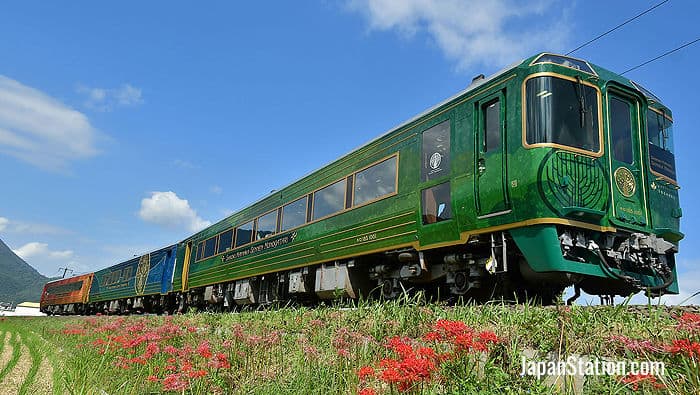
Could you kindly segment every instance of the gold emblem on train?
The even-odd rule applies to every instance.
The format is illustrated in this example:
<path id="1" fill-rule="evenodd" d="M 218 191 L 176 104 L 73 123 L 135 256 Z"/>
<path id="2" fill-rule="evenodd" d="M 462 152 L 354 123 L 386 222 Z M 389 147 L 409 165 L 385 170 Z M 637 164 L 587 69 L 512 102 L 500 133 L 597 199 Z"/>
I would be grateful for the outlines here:
<path id="1" fill-rule="evenodd" d="M 135 290 L 138 295 L 142 295 L 144 293 L 147 282 L 148 276 L 150 269 L 150 254 L 146 254 L 140 258 L 136 273 L 135 280 Z"/>
<path id="2" fill-rule="evenodd" d="M 619 167 L 614 173 L 614 178 L 618 189 L 623 196 L 628 197 L 633 196 L 636 190 L 636 183 L 635 178 L 631 171 L 625 167 Z"/>

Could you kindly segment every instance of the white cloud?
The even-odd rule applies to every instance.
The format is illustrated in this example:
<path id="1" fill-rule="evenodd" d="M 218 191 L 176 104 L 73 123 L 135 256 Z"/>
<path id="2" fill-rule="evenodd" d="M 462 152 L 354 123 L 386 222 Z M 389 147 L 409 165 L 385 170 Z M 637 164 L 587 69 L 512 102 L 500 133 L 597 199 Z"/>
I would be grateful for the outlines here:
<path id="1" fill-rule="evenodd" d="M 0 74 L 0 152 L 47 170 L 59 171 L 64 169 L 70 161 L 95 156 L 98 152 L 96 145 L 97 133 L 86 116 L 38 90 L 24 85 Z"/>
<path id="2" fill-rule="evenodd" d="M 467 1 L 463 0 L 350 0 L 346 3 L 349 10 L 363 15 L 368 21 L 370 30 L 395 31 L 405 38 L 410 38 L 425 32 L 450 60 L 455 61 L 461 70 L 477 64 L 504 66 L 541 50 L 544 44 L 547 50 L 556 51 L 561 50 L 569 35 L 569 28 L 566 22 L 563 7 L 553 7 L 551 1 L 543 0 L 525 5 L 514 0 Z M 555 18 L 545 18 L 546 12 L 560 12 Z"/>
<path id="3" fill-rule="evenodd" d="M 30 242 L 13 251 L 16 254 L 25 260 L 33 258 L 43 258 L 58 259 L 60 260 L 72 258 L 74 254 L 73 250 L 55 251 L 51 251 L 48 247 L 48 243 Z"/>
<path id="4" fill-rule="evenodd" d="M 0 217 L 0 231 L 6 231 L 7 233 L 22 234 L 45 235 L 60 235 L 71 234 L 72 232 L 66 229 L 47 224 L 35 223 L 13 220 L 4 217 Z"/>
<path id="5" fill-rule="evenodd" d="M 223 192 L 223 188 L 222 187 L 217 185 L 214 185 L 210 187 L 210 192 L 217 195 L 222 193 Z"/>
<path id="6" fill-rule="evenodd" d="M 83 94 L 86 98 L 83 104 L 88 108 L 99 111 L 110 111 L 119 106 L 135 106 L 143 103 L 142 90 L 127 83 L 113 89 L 99 88 L 91 88 L 80 84 L 76 89 L 78 93 Z"/>
<path id="7" fill-rule="evenodd" d="M 152 192 L 151 197 L 142 199 L 139 214 L 140 218 L 145 221 L 171 228 L 185 228 L 190 231 L 196 232 L 212 224 L 211 222 L 203 219 L 197 215 L 196 211 L 191 208 L 188 201 L 180 198 L 171 190 L 166 192 Z"/>

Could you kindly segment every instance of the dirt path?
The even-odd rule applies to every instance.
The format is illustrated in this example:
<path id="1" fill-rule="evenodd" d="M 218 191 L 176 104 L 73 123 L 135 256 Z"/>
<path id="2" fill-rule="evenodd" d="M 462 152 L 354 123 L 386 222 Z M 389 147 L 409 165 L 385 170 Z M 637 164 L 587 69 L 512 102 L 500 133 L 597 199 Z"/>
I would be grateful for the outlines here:
<path id="1" fill-rule="evenodd" d="M 8 330 L 5 334 L 3 341 L 4 345 L 3 344 L 2 352 L 0 355 L 0 371 L 7 365 L 11 358 L 13 350 L 13 348 L 10 342 L 12 335 Z"/>
<path id="2" fill-rule="evenodd" d="M 20 344 L 20 357 L 13 369 L 4 379 L 2 383 L 0 383 L 0 388 L 2 388 L 3 393 L 10 394 L 17 394 L 22 384 L 25 380 L 32 364 L 32 361 L 29 349 L 26 345 L 21 343 L 23 339 L 18 335 L 18 344 Z"/>
<path id="3" fill-rule="evenodd" d="M 52 379 L 53 381 L 53 368 L 51 364 L 45 356 L 41 361 L 37 375 L 35 380 L 28 393 L 32 395 L 39 394 L 52 394 L 53 390 Z"/>

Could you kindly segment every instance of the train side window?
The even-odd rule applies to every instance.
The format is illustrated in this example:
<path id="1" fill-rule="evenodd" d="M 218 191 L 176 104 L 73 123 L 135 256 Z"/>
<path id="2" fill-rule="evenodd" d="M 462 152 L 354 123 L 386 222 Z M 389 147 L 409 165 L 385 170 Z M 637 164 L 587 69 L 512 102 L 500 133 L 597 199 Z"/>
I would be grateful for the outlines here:
<path id="1" fill-rule="evenodd" d="M 313 195 L 313 215 L 312 219 L 314 220 L 328 216 L 343 210 L 345 206 L 346 179 L 342 179 L 317 191 Z"/>
<path id="2" fill-rule="evenodd" d="M 129 281 L 129 280 L 133 275 L 133 266 L 126 267 L 128 268 L 123 269 L 121 277 L 123 279 L 120 281 Z"/>
<path id="3" fill-rule="evenodd" d="M 219 235 L 219 242 L 217 252 L 217 254 L 220 253 L 224 252 L 231 248 L 233 239 L 233 229 L 229 229 Z"/>
<path id="4" fill-rule="evenodd" d="M 306 221 L 307 199 L 308 201 L 307 195 L 297 200 L 282 207 L 282 216 L 281 231 L 285 231 L 303 225 Z"/>
<path id="5" fill-rule="evenodd" d="M 203 258 L 207 258 L 212 256 L 215 254 L 216 246 L 216 237 L 211 237 L 205 241 L 204 251 L 204 255 Z"/>
<path id="6" fill-rule="evenodd" d="M 632 138 L 631 109 L 629 103 L 615 97 L 610 97 L 610 122 L 613 157 L 616 160 L 629 164 L 633 163 Z"/>
<path id="7" fill-rule="evenodd" d="M 354 191 L 354 205 L 359 205 L 396 192 L 397 166 L 397 157 L 393 156 L 368 168 L 356 173 Z"/>
<path id="8" fill-rule="evenodd" d="M 252 241 L 253 231 L 253 220 L 247 223 L 240 226 L 236 229 L 236 233 L 235 248 L 249 243 Z"/>
<path id="9" fill-rule="evenodd" d="M 500 103 L 498 99 L 487 103 L 482 106 L 483 119 L 484 123 L 484 132 L 483 151 L 484 153 L 499 149 L 501 144 L 501 131 L 500 108 Z"/>
<path id="10" fill-rule="evenodd" d="M 450 193 L 450 184 L 447 182 L 422 191 L 422 218 L 423 224 L 430 224 L 451 219 L 452 215 Z"/>
<path id="11" fill-rule="evenodd" d="M 196 260 L 198 261 L 202 259 L 203 259 L 204 246 L 204 242 L 202 241 L 203 242 L 199 242 L 197 246 L 197 255 Z"/>
<path id="12" fill-rule="evenodd" d="M 258 218 L 257 222 L 256 233 L 256 241 L 270 236 L 276 233 L 277 225 L 277 210 L 275 210 Z"/>
<path id="13" fill-rule="evenodd" d="M 421 180 L 426 181 L 433 180 L 448 175 L 450 167 L 450 125 L 449 120 L 443 122 L 428 129 L 422 133 L 422 163 Z"/>

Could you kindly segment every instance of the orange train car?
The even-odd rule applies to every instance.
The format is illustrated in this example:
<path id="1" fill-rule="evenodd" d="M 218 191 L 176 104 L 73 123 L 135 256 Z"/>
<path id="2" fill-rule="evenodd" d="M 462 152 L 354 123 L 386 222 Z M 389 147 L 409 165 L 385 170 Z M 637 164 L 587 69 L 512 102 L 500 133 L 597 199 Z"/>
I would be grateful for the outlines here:
<path id="1" fill-rule="evenodd" d="M 94 274 L 94 272 L 65 279 L 58 280 L 47 283 L 43 290 L 40 302 L 40 310 L 48 315 L 61 314 L 82 314 L 85 303 L 87 303 Z"/>

